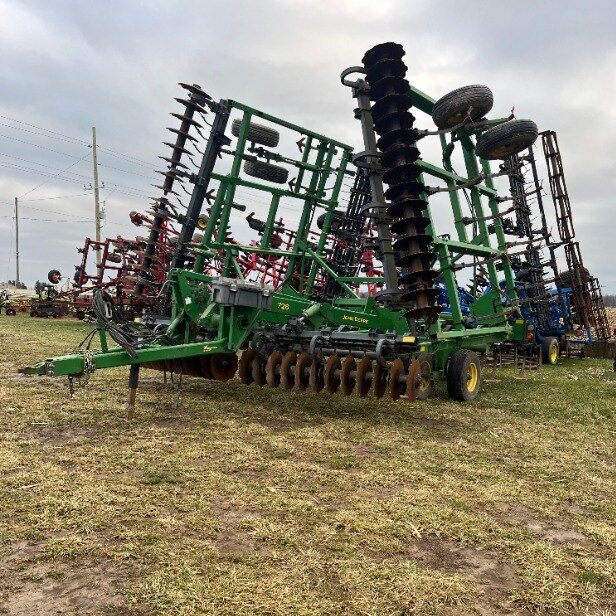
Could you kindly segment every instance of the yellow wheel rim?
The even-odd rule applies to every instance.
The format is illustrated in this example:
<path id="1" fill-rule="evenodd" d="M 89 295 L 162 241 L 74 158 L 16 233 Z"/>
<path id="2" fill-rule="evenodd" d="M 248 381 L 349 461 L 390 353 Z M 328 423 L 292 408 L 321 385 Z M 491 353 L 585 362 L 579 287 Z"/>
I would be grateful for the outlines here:
<path id="1" fill-rule="evenodd" d="M 468 368 L 467 381 L 467 389 L 470 393 L 475 390 L 477 386 L 479 377 L 479 372 L 477 367 L 475 363 L 470 363 Z"/>
<path id="2" fill-rule="evenodd" d="M 557 361 L 558 357 L 558 348 L 556 344 L 553 344 L 551 349 L 550 350 L 550 359 L 551 363 L 555 363 Z"/>

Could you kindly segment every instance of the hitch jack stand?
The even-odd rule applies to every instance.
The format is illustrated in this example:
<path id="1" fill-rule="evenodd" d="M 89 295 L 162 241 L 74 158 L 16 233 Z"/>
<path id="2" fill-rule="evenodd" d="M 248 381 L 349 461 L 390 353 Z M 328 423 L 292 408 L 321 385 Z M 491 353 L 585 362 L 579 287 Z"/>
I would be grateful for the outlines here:
<path id="1" fill-rule="evenodd" d="M 139 378 L 140 364 L 132 364 L 130 367 L 128 385 L 128 396 L 126 404 L 127 419 L 131 420 L 134 416 L 136 400 L 136 396 Z"/>

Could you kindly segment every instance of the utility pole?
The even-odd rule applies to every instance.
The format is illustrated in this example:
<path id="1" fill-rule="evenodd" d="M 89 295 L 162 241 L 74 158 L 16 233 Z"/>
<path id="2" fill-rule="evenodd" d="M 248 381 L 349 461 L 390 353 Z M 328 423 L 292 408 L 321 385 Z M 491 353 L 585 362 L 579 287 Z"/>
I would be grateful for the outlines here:
<path id="1" fill-rule="evenodd" d="M 19 261 L 19 235 L 18 212 L 18 199 L 19 198 L 15 197 L 15 244 L 16 266 L 16 278 L 15 280 L 16 286 L 18 289 L 20 284 Z"/>
<path id="2" fill-rule="evenodd" d="M 97 156 L 96 133 L 96 128 L 92 126 L 92 138 L 93 160 L 93 178 L 94 188 L 95 210 L 95 238 L 96 242 L 100 242 L 101 240 L 100 207 L 99 196 L 99 186 L 98 173 Z M 96 249 L 96 259 L 97 265 L 100 265 L 101 259 L 101 251 Z"/>

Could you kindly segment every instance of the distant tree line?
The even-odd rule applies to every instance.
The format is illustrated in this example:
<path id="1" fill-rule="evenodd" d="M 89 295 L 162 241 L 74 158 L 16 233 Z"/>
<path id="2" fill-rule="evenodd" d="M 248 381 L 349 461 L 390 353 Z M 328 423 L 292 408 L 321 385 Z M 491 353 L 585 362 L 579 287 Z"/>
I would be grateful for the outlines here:
<path id="1" fill-rule="evenodd" d="M 25 283 L 21 282 L 17 285 L 15 280 L 8 280 L 7 283 L 8 286 L 11 286 L 15 288 L 22 289 L 27 289 L 27 285 Z"/>
<path id="2" fill-rule="evenodd" d="M 605 306 L 610 307 L 616 307 L 616 295 L 604 295 L 604 300 Z"/>

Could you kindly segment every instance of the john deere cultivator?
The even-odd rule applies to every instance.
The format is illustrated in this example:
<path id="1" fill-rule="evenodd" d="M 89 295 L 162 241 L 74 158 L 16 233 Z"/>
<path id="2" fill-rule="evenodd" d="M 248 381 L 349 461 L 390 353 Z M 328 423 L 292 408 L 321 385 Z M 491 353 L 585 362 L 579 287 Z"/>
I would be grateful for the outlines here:
<path id="1" fill-rule="evenodd" d="M 150 231 L 136 269 L 135 291 L 157 296 L 159 317 L 149 326 L 126 321 L 102 290 L 93 299 L 102 350 L 84 349 L 25 368 L 27 374 L 68 375 L 71 383 L 98 369 L 129 364 L 129 408 L 133 407 L 140 366 L 225 382 L 238 374 L 243 383 L 291 389 L 381 397 L 388 391 L 392 398 L 428 398 L 435 380 L 444 379 L 451 399 L 471 400 L 480 392 L 482 356 L 498 346 L 534 338 L 519 310 L 520 302 L 511 260 L 529 242 L 506 242 L 503 219 L 513 209 L 503 207 L 493 179 L 519 171 L 520 163 L 511 159 L 493 174 L 487 160 L 508 158 L 533 145 L 538 129 L 530 120 L 485 119 L 492 106 L 492 94 L 484 85 L 461 88 L 436 101 L 408 84 L 401 45 L 386 43 L 367 51 L 362 65 L 344 70 L 340 79 L 356 99 L 355 117 L 360 124 L 365 149 L 357 153 L 348 145 L 230 99 L 215 101 L 197 86 L 185 86 L 189 94 L 178 117 L 182 123 L 164 174 L 163 196 L 156 199 L 146 221 Z M 176 231 L 164 282 L 157 279 L 162 234 L 172 226 Z M 451 216 L 455 236 L 438 234 L 431 206 Z M 198 113 L 211 128 L 202 150 L 189 130 L 203 128 L 194 118 Z M 423 144 L 439 151 L 438 165 L 422 156 Z M 174 188 L 194 184 L 185 207 Z M 201 152 L 200 164 L 190 167 L 194 154 L 189 147 Z M 437 130 L 423 128 L 431 115 Z M 461 195 L 466 198 L 471 216 L 463 211 Z M 463 289 L 463 277 L 472 284 L 470 290 Z"/>

